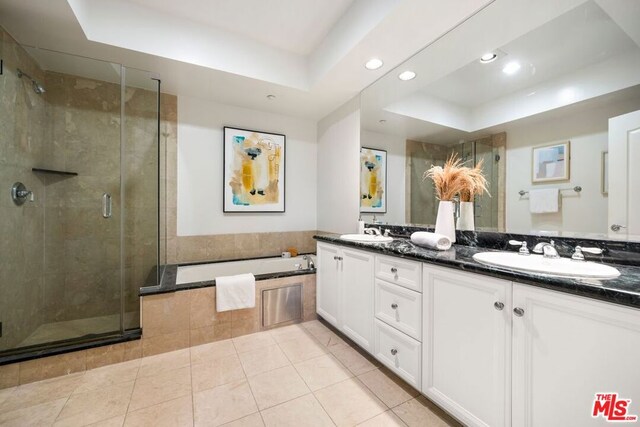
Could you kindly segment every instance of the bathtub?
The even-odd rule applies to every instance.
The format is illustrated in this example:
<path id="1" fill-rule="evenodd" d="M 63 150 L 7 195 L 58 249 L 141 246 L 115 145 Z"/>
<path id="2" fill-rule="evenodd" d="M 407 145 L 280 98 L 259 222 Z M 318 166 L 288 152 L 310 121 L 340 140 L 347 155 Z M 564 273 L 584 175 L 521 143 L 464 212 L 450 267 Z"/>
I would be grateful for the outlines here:
<path id="1" fill-rule="evenodd" d="M 200 282 L 213 282 L 217 276 L 228 276 L 247 273 L 251 273 L 259 279 L 264 278 L 271 278 L 278 275 L 278 273 L 286 274 L 299 272 L 304 273 L 310 273 L 311 271 L 307 269 L 307 261 L 303 259 L 303 256 L 284 258 L 280 257 L 249 259 L 251 260 L 216 262 L 196 265 L 178 266 L 177 273 L 176 285 Z M 315 264 L 316 260 L 315 255 L 309 255 Z"/>

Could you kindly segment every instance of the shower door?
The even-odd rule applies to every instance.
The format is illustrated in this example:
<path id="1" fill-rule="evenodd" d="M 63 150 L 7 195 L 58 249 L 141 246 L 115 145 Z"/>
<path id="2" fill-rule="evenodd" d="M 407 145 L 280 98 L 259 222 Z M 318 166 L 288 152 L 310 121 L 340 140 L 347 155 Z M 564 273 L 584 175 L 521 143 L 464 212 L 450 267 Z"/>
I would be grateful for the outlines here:
<path id="1" fill-rule="evenodd" d="M 147 72 L 126 69 L 122 65 L 21 46 L 1 29 L 3 73 L 0 77 L 0 184 L 3 189 L 0 204 L 0 308 L 0 357 L 57 348 L 69 344 L 121 337 L 128 331 L 140 328 L 138 289 L 149 281 L 157 281 L 158 247 L 158 107 L 159 83 Z M 17 200 L 10 190 L 17 183 L 22 183 L 26 196 Z"/>

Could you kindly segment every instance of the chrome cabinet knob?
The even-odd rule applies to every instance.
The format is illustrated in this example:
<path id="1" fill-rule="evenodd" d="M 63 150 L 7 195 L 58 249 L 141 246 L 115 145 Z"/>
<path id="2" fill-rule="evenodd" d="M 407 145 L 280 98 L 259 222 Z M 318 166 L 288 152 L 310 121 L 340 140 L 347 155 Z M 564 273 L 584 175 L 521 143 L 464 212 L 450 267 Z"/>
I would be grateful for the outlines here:
<path id="1" fill-rule="evenodd" d="M 612 224 L 610 228 L 612 231 L 617 232 L 621 230 L 621 229 L 625 229 L 628 227 L 618 224 Z"/>
<path id="2" fill-rule="evenodd" d="M 391 308 L 395 310 L 396 308 L 397 310 L 398 306 L 396 303 L 392 303 L 391 306 Z"/>
<path id="3" fill-rule="evenodd" d="M 396 267 L 392 267 L 391 270 L 391 272 L 395 274 L 397 273 L 397 269 Z"/>
<path id="4" fill-rule="evenodd" d="M 334 256 L 333 259 L 338 261 L 342 261 L 343 259 L 343 257 L 338 256 Z"/>
<path id="5" fill-rule="evenodd" d="M 395 356 L 398 352 L 398 350 L 394 348 L 390 350 L 391 354 Z"/>
<path id="6" fill-rule="evenodd" d="M 504 306 L 504 303 L 497 301 L 495 302 L 494 303 L 494 308 L 499 311 L 503 310 Z"/>
<path id="7" fill-rule="evenodd" d="M 524 314 L 524 309 L 520 308 L 521 307 L 517 307 L 513 309 L 514 314 L 518 317 L 522 317 Z"/>

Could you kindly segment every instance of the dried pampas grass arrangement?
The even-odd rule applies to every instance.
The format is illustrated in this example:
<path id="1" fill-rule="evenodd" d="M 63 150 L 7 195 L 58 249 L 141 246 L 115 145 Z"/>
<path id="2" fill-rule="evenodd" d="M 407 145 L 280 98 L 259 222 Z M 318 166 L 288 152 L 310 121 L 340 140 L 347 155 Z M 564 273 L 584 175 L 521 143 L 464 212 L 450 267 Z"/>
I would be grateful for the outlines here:
<path id="1" fill-rule="evenodd" d="M 437 197 L 441 201 L 452 201 L 455 196 L 459 195 L 461 201 L 472 201 L 475 196 L 481 195 L 488 191 L 487 187 L 488 183 L 483 173 L 482 169 L 483 161 L 481 161 L 473 168 L 466 167 L 455 152 L 447 160 L 443 167 L 437 166 L 433 166 L 423 174 L 423 181 L 430 177 L 433 181 Z"/>

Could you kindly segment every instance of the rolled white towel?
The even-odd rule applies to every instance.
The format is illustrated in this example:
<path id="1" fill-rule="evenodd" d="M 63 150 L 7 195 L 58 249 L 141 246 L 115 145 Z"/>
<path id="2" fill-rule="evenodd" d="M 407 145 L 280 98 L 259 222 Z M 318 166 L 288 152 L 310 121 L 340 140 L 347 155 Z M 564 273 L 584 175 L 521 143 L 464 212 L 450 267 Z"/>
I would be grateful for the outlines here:
<path id="1" fill-rule="evenodd" d="M 428 232 L 414 232 L 411 236 L 411 241 L 415 244 L 419 246 L 423 246 L 428 248 L 445 251 L 451 248 L 452 244 L 451 240 L 446 236 L 439 234 Z"/>

